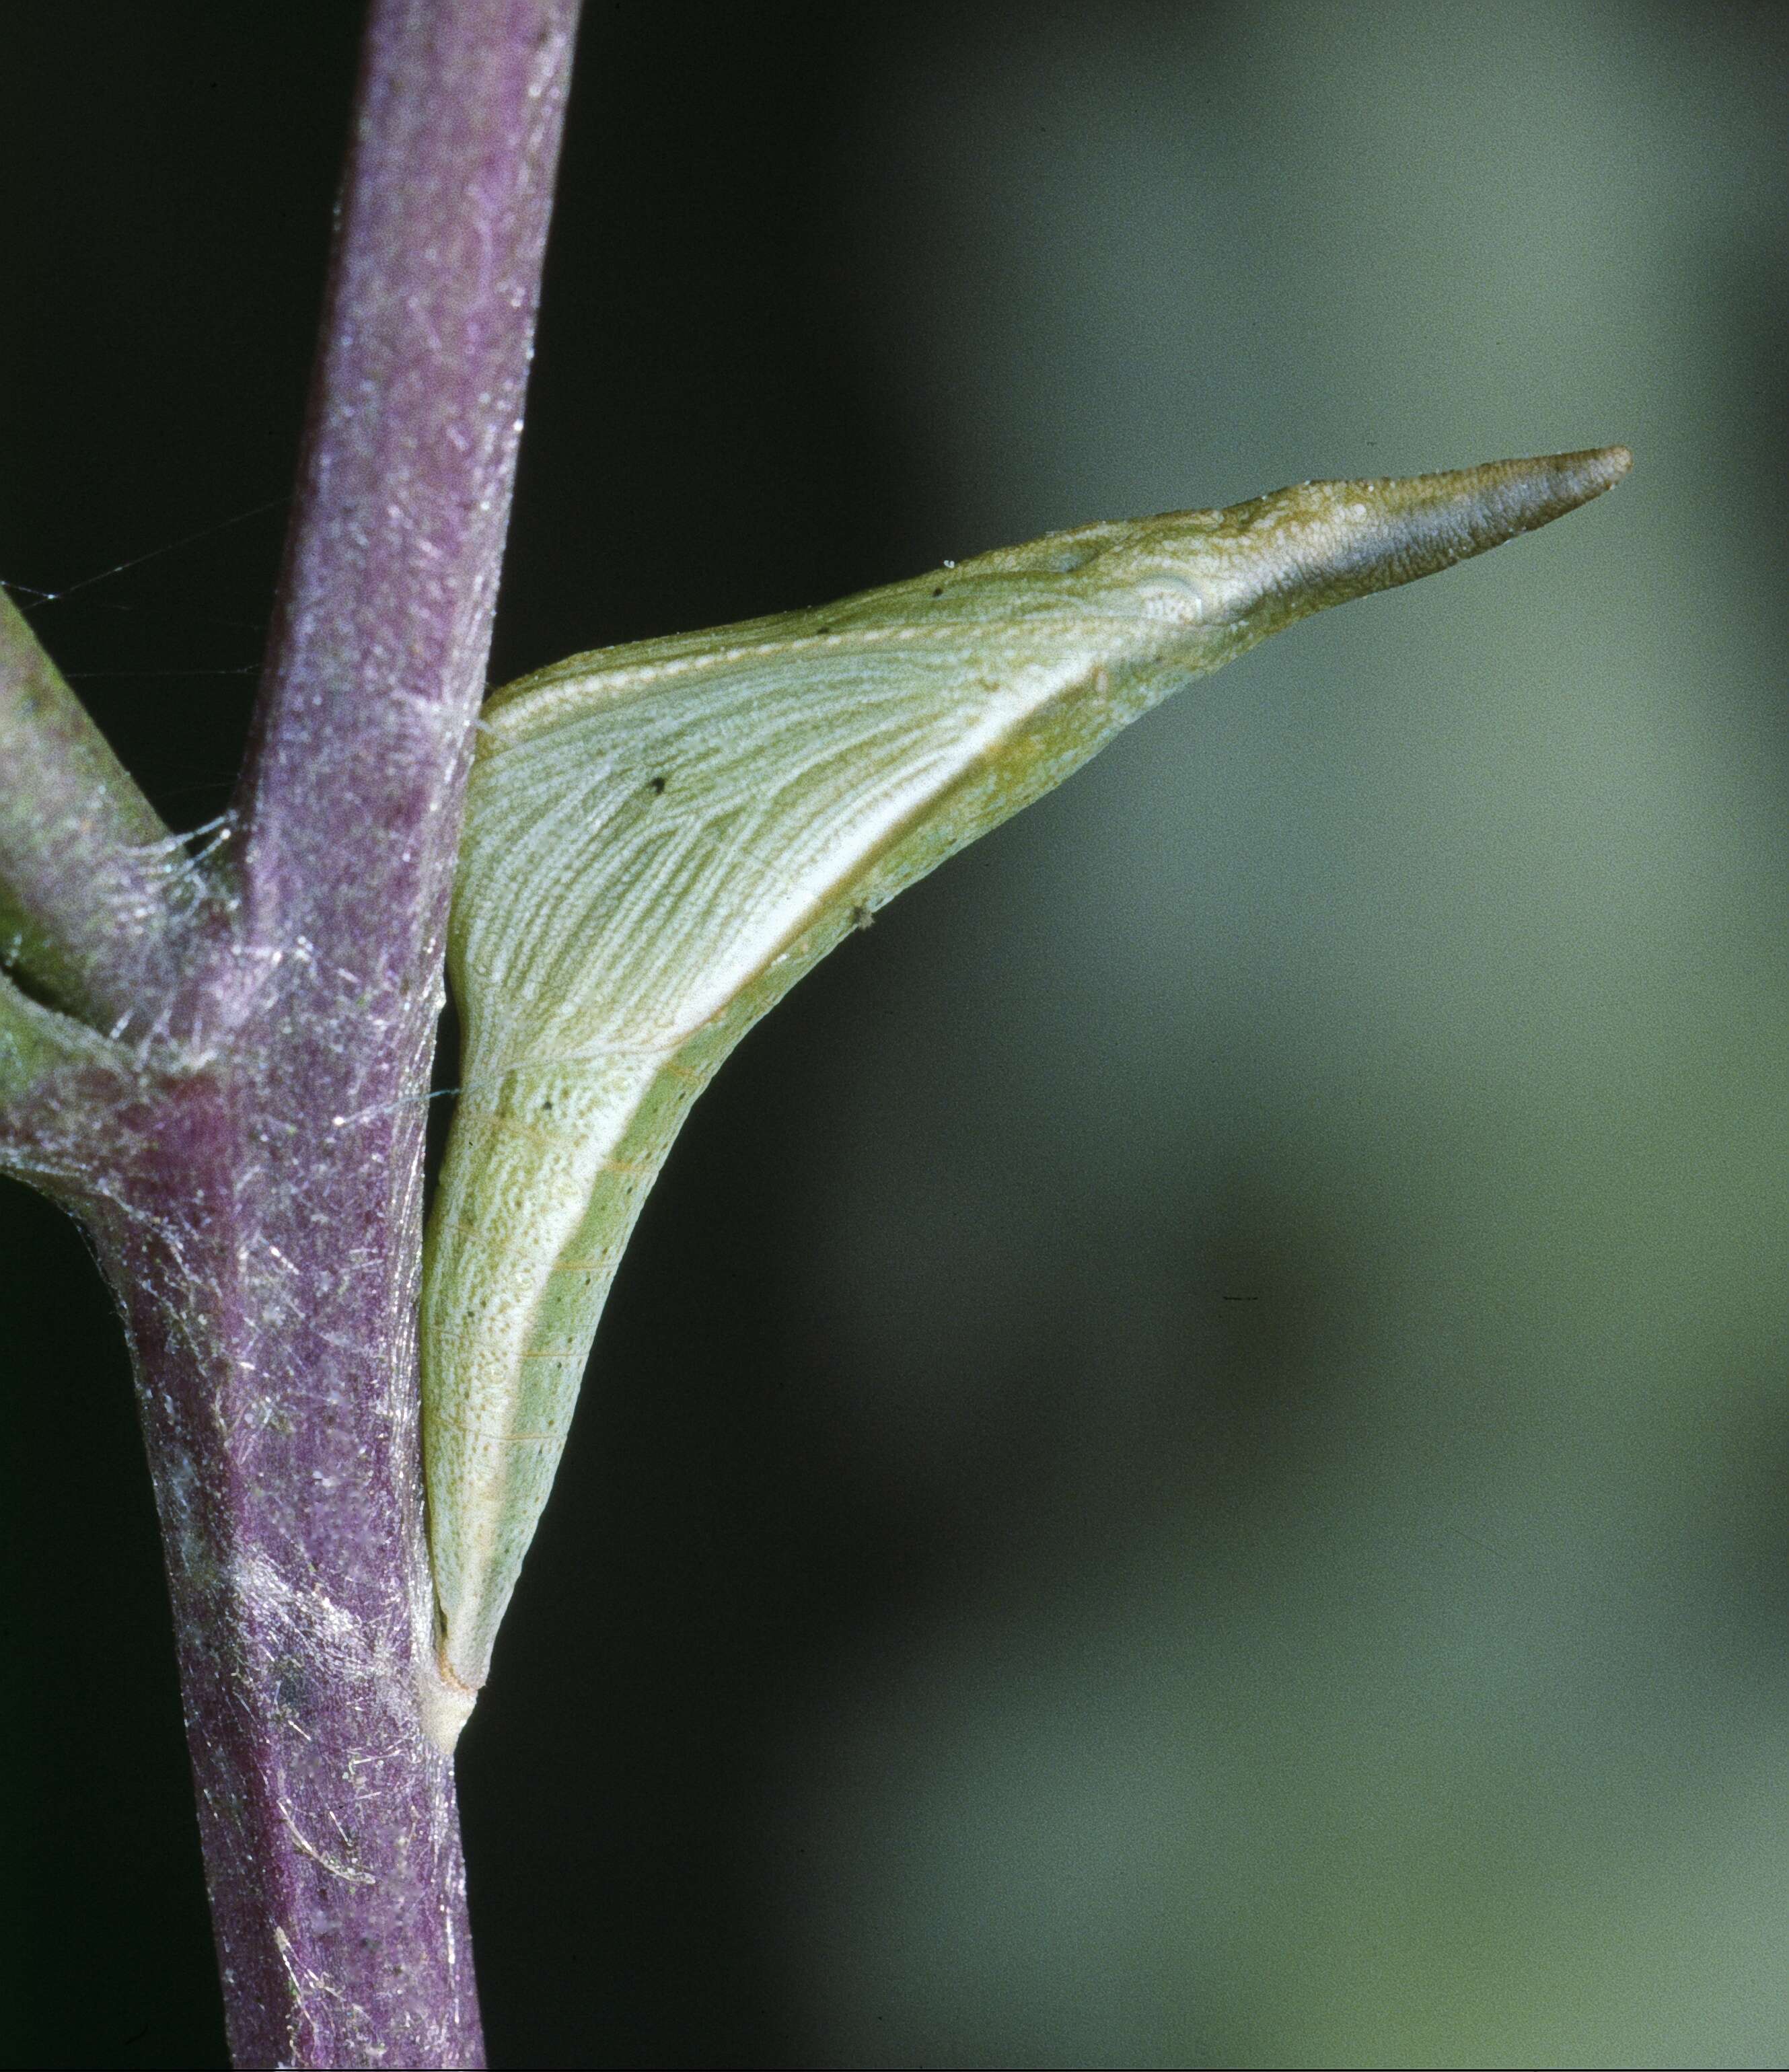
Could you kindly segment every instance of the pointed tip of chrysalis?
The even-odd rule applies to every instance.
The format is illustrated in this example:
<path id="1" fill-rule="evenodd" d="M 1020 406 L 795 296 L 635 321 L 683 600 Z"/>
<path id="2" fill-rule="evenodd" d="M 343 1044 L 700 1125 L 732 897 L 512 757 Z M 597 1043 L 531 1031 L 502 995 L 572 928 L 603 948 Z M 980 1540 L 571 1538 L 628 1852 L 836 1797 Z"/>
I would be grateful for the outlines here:
<path id="1" fill-rule="evenodd" d="M 1466 519 L 1474 536 L 1470 553 L 1546 524 L 1606 492 L 1632 469 L 1632 453 L 1625 446 L 1614 446 L 1561 454 L 1495 462 L 1466 469 L 1413 479 L 1408 485 L 1412 509 L 1454 505 Z"/>
<path id="2" fill-rule="evenodd" d="M 1630 449 L 1622 445 L 1613 445 L 1561 458 L 1580 463 L 1582 479 L 1587 485 L 1584 500 L 1598 495 L 1622 479 L 1632 469 L 1634 458 Z"/>
<path id="3" fill-rule="evenodd" d="M 1279 623 L 1356 597 L 1417 580 L 1547 524 L 1608 491 L 1630 471 L 1633 456 L 1626 446 L 1615 446 L 1551 455 L 1496 461 L 1466 468 L 1406 478 L 1314 482 L 1293 486 L 1239 508 L 1236 544 L 1249 553 L 1257 606 L 1268 603 L 1273 623 Z"/>
<path id="4" fill-rule="evenodd" d="M 1633 456 L 1624 446 L 1500 461 L 1388 484 L 1384 508 L 1396 533 L 1402 533 L 1389 582 L 1395 583 L 1429 574 L 1543 526 L 1606 492 L 1630 471 Z"/>

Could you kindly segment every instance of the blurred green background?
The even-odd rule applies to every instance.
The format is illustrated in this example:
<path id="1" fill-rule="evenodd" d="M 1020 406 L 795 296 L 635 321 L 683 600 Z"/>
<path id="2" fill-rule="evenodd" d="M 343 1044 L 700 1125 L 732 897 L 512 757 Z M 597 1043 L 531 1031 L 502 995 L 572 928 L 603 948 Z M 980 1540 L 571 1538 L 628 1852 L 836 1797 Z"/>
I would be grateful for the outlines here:
<path id="1" fill-rule="evenodd" d="M 752 1037 L 690 1123 L 615 1291 L 570 1460 L 461 1762 L 492 2060 L 504 2064 L 1780 2064 L 1789 2054 L 1789 736 L 1783 721 L 1787 14 L 1772 7 L 1584 4 L 953 6 L 591 11 L 495 668 L 499 679 L 582 647 L 808 602 L 1075 521 L 1230 501 L 1300 477 L 1398 473 L 1621 440 L 1636 471 L 1608 500 L 1449 576 L 1322 618 L 1186 693 L 1055 795 L 889 910 Z M 210 529 L 284 489 L 297 427 L 358 9 L 23 10 L 5 166 L 15 290 L 0 321 L 0 576 L 45 591 L 204 533 L 37 619 L 169 816 L 190 826 L 220 809 L 245 717 L 281 514 Z M 0 1199 L 0 1346 L 20 1408 L 2 1499 L 16 1566 L 8 1646 L 14 2062 L 179 2063 L 222 2051 L 148 1495 L 105 1301 L 69 1228 L 18 1189 Z"/>

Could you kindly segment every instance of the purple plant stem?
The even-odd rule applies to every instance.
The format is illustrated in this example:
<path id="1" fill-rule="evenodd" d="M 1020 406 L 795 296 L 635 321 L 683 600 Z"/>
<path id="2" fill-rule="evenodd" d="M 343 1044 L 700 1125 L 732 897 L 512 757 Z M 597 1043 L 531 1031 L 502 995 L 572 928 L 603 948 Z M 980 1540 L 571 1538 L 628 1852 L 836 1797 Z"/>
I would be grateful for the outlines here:
<path id="1" fill-rule="evenodd" d="M 415 1329 L 425 1100 L 464 769 L 486 664 L 576 14 L 575 0 L 374 0 L 292 535 L 239 812 L 233 890 L 126 1078 L 25 1118 L 40 1170 L 83 1214 L 125 1317 L 167 1553 L 188 1733 L 232 2057 L 238 2065 L 437 2066 L 483 2062 L 451 1770 L 420 1732 L 416 1694 L 434 1634 L 418 1469 Z"/>

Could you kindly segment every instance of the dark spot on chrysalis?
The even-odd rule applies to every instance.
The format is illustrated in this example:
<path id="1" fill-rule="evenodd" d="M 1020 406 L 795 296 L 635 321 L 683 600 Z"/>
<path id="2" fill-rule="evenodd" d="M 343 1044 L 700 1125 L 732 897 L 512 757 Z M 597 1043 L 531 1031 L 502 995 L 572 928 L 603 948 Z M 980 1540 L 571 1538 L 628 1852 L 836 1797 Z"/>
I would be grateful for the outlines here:
<path id="1" fill-rule="evenodd" d="M 941 598 L 944 594 L 944 590 L 942 586 L 933 589 L 931 594 L 932 598 L 935 599 Z"/>
<path id="2" fill-rule="evenodd" d="M 851 918 L 853 927 L 860 931 L 866 930 L 873 925 L 874 917 L 871 910 L 866 904 L 860 903 L 853 906 Z"/>
<path id="3" fill-rule="evenodd" d="M 821 625 L 818 629 L 819 634 L 822 635 L 830 635 L 836 630 L 832 624 Z"/>
<path id="4" fill-rule="evenodd" d="M 662 775 L 654 776 L 650 779 L 648 789 L 656 796 L 662 796 L 666 791 L 668 779 Z"/>

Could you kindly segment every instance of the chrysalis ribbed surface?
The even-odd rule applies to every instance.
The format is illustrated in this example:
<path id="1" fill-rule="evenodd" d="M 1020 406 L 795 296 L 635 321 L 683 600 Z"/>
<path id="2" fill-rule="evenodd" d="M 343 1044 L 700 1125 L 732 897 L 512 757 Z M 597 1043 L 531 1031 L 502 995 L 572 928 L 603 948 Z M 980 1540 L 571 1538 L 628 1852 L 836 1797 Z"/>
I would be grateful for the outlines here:
<path id="1" fill-rule="evenodd" d="M 1056 784 L 1162 697 L 1314 610 L 1433 572 L 1561 516 L 1619 480 L 1630 457 L 1617 447 L 1403 479 L 1305 483 L 1228 508 L 1078 528 L 818 609 L 577 656 L 499 693 L 481 723 L 450 931 L 450 969 L 465 1030 L 459 1099 L 426 1244 L 422 1319 L 425 1464 L 439 1628 L 438 1684 L 422 1695 L 430 1733 L 450 1747 L 488 1671 L 493 1641 L 551 1485 L 605 1298 L 635 1219 L 693 1100 L 740 1037 L 805 971 L 894 894 Z"/>

